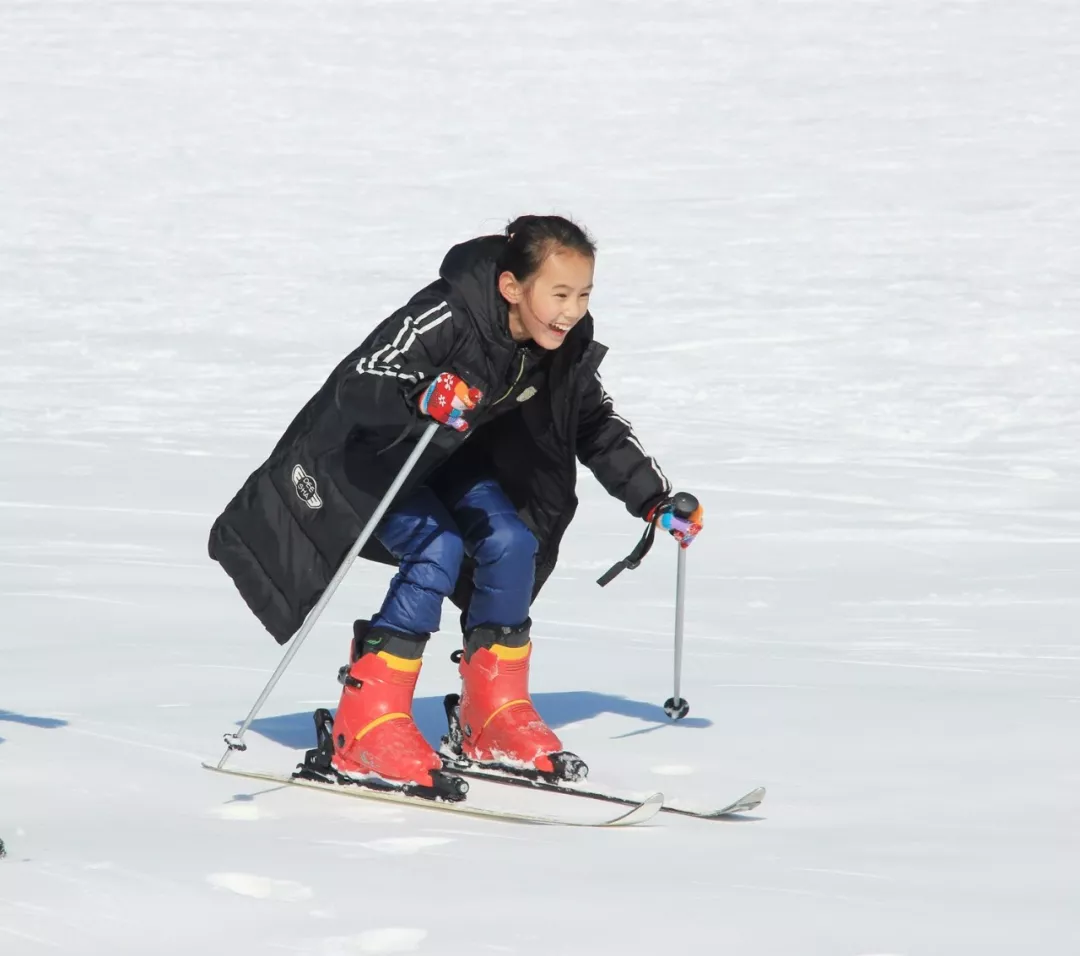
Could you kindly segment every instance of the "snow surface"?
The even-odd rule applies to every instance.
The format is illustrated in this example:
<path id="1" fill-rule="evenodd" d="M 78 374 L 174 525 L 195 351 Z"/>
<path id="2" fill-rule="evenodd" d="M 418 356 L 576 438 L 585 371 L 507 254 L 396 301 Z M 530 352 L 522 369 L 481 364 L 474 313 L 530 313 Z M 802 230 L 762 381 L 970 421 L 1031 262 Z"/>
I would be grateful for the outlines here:
<path id="1" fill-rule="evenodd" d="M 0 839 L 0 954 L 215 954 L 893 954 L 1080 953 L 1080 649 L 1080 8 L 1071 0 L 1005 2 L 702 0 L 698 2 L 69 2 L 8 0 L 0 6 L 0 592 Z M 768 801 L 746 822 L 718 824 L 669 817 L 627 832 L 506 826 L 262 785 L 200 770 L 248 711 L 282 654 L 204 552 L 209 523 L 340 357 L 432 275 L 446 247 L 527 210 L 574 214 L 601 242 L 594 304 L 609 390 L 675 482 L 702 495 L 710 524 L 690 553 L 685 674 L 691 717 L 672 727 L 659 708 L 670 692 L 674 552 L 668 543 L 603 592 L 593 579 L 635 541 L 639 529 L 587 474 L 560 568 L 536 607 L 535 699 L 600 782 L 712 805 L 765 783 Z M 239 765 L 286 770 L 311 738 L 310 711 L 335 702 L 352 618 L 375 609 L 389 569 L 357 565 L 263 711 Z M 433 643 L 419 687 L 418 719 L 437 736 L 441 695 L 454 687 L 452 630 Z"/>

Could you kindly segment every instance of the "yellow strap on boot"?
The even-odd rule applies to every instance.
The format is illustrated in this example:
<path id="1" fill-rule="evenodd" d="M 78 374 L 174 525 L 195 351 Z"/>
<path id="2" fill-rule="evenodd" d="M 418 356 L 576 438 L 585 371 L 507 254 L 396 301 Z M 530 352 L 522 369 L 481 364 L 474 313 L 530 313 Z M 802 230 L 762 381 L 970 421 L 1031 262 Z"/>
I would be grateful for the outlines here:
<path id="1" fill-rule="evenodd" d="M 506 709 L 516 704 L 525 704 L 532 705 L 531 700 L 527 699 L 519 699 L 508 701 L 494 710 L 484 723 L 482 730 L 486 728 L 496 716 Z"/>
<path id="2" fill-rule="evenodd" d="M 377 718 L 364 727 L 355 735 L 354 740 L 359 740 L 370 731 L 383 724 L 395 719 L 405 718 L 408 719 L 411 715 L 404 713 L 387 713 Z"/>
<path id="3" fill-rule="evenodd" d="M 422 658 L 411 659 L 405 658 L 394 655 L 386 651 L 378 651 L 377 656 L 386 662 L 387 666 L 395 670 L 415 673 L 421 669 L 422 663 Z"/>
<path id="4" fill-rule="evenodd" d="M 510 647 L 498 644 L 495 644 L 490 647 L 490 651 L 501 660 L 512 661 L 523 659 L 529 655 L 531 648 L 531 641 L 520 647 Z"/>

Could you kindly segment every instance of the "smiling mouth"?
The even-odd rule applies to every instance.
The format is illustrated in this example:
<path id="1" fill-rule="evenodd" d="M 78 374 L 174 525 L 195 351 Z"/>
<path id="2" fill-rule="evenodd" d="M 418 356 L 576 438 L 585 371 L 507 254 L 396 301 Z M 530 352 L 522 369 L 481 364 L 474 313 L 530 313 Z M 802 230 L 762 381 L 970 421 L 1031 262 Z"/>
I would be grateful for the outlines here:
<path id="1" fill-rule="evenodd" d="M 570 329 L 572 327 L 568 325 L 552 324 L 548 326 L 550 331 L 559 336 L 564 336 Z"/>

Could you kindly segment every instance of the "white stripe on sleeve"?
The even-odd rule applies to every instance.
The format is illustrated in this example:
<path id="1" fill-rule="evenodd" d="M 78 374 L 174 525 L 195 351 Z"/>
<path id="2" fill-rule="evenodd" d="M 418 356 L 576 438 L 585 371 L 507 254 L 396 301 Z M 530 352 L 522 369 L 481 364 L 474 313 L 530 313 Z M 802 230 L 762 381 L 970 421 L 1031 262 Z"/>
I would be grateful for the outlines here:
<path id="1" fill-rule="evenodd" d="M 402 362 L 397 360 L 407 353 L 415 342 L 418 335 L 425 334 L 444 322 L 452 313 L 447 307 L 447 303 L 443 301 L 415 318 L 411 316 L 406 316 L 391 345 L 384 345 L 371 355 L 360 359 L 356 366 L 357 373 L 384 376 L 391 376 L 415 383 L 419 378 L 417 374 L 402 372 Z M 431 319 L 424 326 L 419 325 L 426 319 Z"/>

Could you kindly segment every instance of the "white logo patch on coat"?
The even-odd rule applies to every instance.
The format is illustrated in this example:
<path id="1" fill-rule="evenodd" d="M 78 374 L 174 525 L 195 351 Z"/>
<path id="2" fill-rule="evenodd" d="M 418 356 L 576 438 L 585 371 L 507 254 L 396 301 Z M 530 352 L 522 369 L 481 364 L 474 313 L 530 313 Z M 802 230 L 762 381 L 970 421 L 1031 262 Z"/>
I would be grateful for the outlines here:
<path id="1" fill-rule="evenodd" d="M 323 501 L 319 495 L 315 479 L 307 474 L 299 463 L 292 470 L 291 477 L 298 496 L 312 509 L 320 509 L 323 505 Z"/>
<path id="2" fill-rule="evenodd" d="M 536 387 L 530 385 L 519 394 L 516 401 L 520 403 L 526 401 L 536 395 L 537 391 Z"/>

